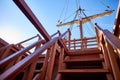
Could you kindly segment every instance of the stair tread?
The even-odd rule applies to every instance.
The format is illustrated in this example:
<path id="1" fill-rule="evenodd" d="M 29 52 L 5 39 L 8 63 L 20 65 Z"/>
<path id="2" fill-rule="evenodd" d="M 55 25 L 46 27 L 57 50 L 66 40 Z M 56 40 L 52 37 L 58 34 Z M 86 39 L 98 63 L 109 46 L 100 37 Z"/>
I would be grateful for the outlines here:
<path id="1" fill-rule="evenodd" d="M 62 69 L 64 70 L 59 70 L 59 73 L 106 73 L 110 71 L 107 69 Z"/>
<path id="2" fill-rule="evenodd" d="M 40 70 L 35 70 L 36 73 L 40 73 L 42 71 Z"/>
<path id="3" fill-rule="evenodd" d="M 77 55 L 86 54 L 84 55 L 91 54 L 100 54 L 102 52 L 97 48 L 92 48 L 88 49 L 89 48 L 85 49 L 77 50 L 73 51 L 69 51 L 68 55 Z"/>
<path id="4" fill-rule="evenodd" d="M 85 59 L 81 58 L 83 59 L 67 59 L 63 61 L 66 62 L 83 62 L 88 61 L 86 62 L 95 61 L 103 61 L 105 59 L 101 58 L 83 58 Z"/>
<path id="5" fill-rule="evenodd" d="M 37 63 L 38 63 L 41 64 L 39 63 L 44 63 L 44 61 L 37 61 Z"/>

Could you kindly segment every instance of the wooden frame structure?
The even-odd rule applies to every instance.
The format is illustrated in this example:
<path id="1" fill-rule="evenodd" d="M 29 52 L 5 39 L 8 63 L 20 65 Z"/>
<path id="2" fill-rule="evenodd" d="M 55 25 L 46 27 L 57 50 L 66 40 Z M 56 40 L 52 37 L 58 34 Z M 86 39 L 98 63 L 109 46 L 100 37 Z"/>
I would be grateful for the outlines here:
<path id="1" fill-rule="evenodd" d="M 118 35 L 120 35 L 120 31 L 118 31 L 119 26 L 120 22 L 119 23 L 120 17 L 119 19 L 120 11 L 120 4 L 119 4 L 116 21 L 115 27 L 114 34 L 113 34 L 107 30 L 104 30 L 100 28 L 96 23 L 94 27 L 96 33 L 96 37 L 87 38 L 83 38 L 81 43 L 81 39 L 77 39 L 71 40 L 71 33 L 69 29 L 65 32 L 62 34 L 58 31 L 52 35 L 51 36 L 49 35 L 41 24 L 27 5 L 24 0 L 14 0 L 14 1 L 21 10 L 36 28 L 41 34 L 41 36 L 37 35 L 33 37 L 23 41 L 17 44 L 8 44 L 8 43 L 1 39 L 0 40 L 0 80 L 52 80 L 80 80 L 78 79 L 85 80 L 120 80 L 120 66 L 119 62 L 120 58 L 120 40 Z M 35 38 L 39 39 L 35 42 L 26 47 L 22 45 L 22 44 L 31 40 Z M 68 35 L 69 39 L 66 40 L 64 37 L 66 37 L 64 36 Z M 81 45 L 82 43 L 83 47 L 81 49 Z M 44 39 L 40 38 L 43 37 Z"/>

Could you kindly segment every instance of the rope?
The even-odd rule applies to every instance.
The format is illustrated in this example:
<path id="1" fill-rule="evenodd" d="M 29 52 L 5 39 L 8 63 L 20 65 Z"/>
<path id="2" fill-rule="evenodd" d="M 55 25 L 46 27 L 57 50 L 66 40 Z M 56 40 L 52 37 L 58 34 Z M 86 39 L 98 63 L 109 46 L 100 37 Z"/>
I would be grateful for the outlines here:
<path id="1" fill-rule="evenodd" d="M 93 25 L 94 27 L 94 25 L 90 19 L 88 19 L 89 22 L 91 26 L 92 30 L 94 30 Z M 83 10 L 82 12 L 85 17 L 87 17 L 87 16 L 84 12 Z M 94 35 L 93 31 L 92 32 Z"/>
<path id="2" fill-rule="evenodd" d="M 67 0 L 66 0 L 65 4 L 60 15 L 59 20 L 58 18 L 58 23 L 62 22 L 60 20 L 62 16 L 64 11 L 65 11 L 66 3 L 67 5 Z"/>
<path id="3" fill-rule="evenodd" d="M 77 9 L 81 8 L 80 4 L 80 0 L 76 0 L 76 7 Z"/>
<path id="4" fill-rule="evenodd" d="M 73 27 L 73 23 L 71 26 L 70 24 L 70 31 L 71 31 Z M 75 16 L 73 19 L 74 20 L 75 20 L 77 16 L 77 12 Z"/>
<path id="5" fill-rule="evenodd" d="M 65 20 L 67 14 L 68 8 L 68 6 L 69 0 L 67 0 L 66 5 L 67 3 L 66 8 L 65 15 L 64 16 L 64 20 Z M 64 22 L 65 22 L 66 21 L 64 21 Z"/>
<path id="6" fill-rule="evenodd" d="M 76 12 L 76 11 L 69 16 L 62 21 L 65 21 L 71 17 L 72 17 L 72 14 L 73 16 Z"/>
<path id="7" fill-rule="evenodd" d="M 107 5 L 102 2 L 103 1 L 98 0 L 102 5 L 109 9 L 110 9 L 110 6 Z"/>

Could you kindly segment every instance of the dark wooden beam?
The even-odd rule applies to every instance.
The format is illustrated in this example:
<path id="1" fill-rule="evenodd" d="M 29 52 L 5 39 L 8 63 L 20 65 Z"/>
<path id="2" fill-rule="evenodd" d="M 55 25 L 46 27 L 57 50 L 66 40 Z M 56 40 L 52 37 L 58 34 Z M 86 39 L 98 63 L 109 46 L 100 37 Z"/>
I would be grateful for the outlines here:
<path id="1" fill-rule="evenodd" d="M 41 34 L 45 39 L 45 40 L 49 41 L 50 40 L 50 36 L 49 35 L 40 22 L 37 18 L 29 7 L 25 2 L 24 0 L 13 0 L 19 8 L 30 21 L 35 27 L 39 32 L 40 34 L 41 32 Z"/>

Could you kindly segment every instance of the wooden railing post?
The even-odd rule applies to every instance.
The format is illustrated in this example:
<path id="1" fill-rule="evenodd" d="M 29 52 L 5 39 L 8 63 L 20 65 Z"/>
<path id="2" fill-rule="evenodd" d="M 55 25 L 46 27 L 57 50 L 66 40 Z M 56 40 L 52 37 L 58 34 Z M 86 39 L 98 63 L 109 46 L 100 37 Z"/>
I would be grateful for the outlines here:
<path id="1" fill-rule="evenodd" d="M 38 58 L 37 56 L 34 60 L 34 63 L 30 64 L 25 70 L 24 75 L 22 80 L 32 80 L 32 79 L 34 75 L 35 70 L 37 63 Z"/>
<path id="2" fill-rule="evenodd" d="M 99 50 L 100 48 L 100 43 L 101 31 L 99 30 L 102 30 L 97 24 L 96 22 L 94 28 L 95 29 L 97 42 L 98 46 Z"/>
<path id="3" fill-rule="evenodd" d="M 61 70 L 65 68 L 66 68 L 65 63 L 63 63 L 64 57 L 64 48 L 61 48 L 59 59 L 58 71 L 59 72 L 59 70 Z M 61 73 L 59 73 L 58 72 L 57 77 L 56 76 L 55 80 L 62 80 Z"/>
<path id="4" fill-rule="evenodd" d="M 100 46 L 101 46 L 104 59 L 105 63 L 104 61 L 105 65 L 104 63 L 103 66 L 105 69 L 109 69 L 110 71 L 111 72 L 112 72 L 111 69 L 111 67 L 108 54 L 107 47 L 106 49 L 104 38 L 103 40 L 100 44 Z M 113 80 L 112 74 L 111 73 L 107 73 L 106 76 L 108 80 Z"/>
<path id="5" fill-rule="evenodd" d="M 57 47 L 57 42 L 55 42 L 53 46 L 52 47 L 52 48 L 49 60 L 48 67 L 47 68 L 45 80 L 52 80 L 52 76 L 55 62 L 56 51 Z"/>
<path id="6" fill-rule="evenodd" d="M 65 68 L 65 66 L 63 62 L 64 58 L 64 48 L 61 48 L 61 50 L 59 58 L 59 68 L 58 69 L 60 70 L 64 68 Z"/>
<path id="7" fill-rule="evenodd" d="M 48 66 L 47 68 L 48 64 L 48 62 L 51 52 L 51 48 L 48 48 L 45 58 L 44 65 L 43 63 L 42 71 L 39 77 L 37 77 L 41 80 L 44 80 L 45 78 L 45 77 L 47 70 Z"/>
<path id="8" fill-rule="evenodd" d="M 74 50 L 76 50 L 76 40 L 74 38 Z"/>
<path id="9" fill-rule="evenodd" d="M 117 63 L 115 56 L 114 50 L 108 42 L 106 40 L 106 45 L 108 52 L 108 54 L 110 61 L 113 72 L 113 73 L 115 80 L 120 80 L 120 71 L 118 66 Z"/>
<path id="10" fill-rule="evenodd" d="M 70 29 L 68 29 L 69 33 L 68 34 L 69 39 L 68 40 L 68 45 L 69 43 L 68 47 L 70 51 L 71 41 L 70 43 L 71 38 L 71 34 Z"/>

